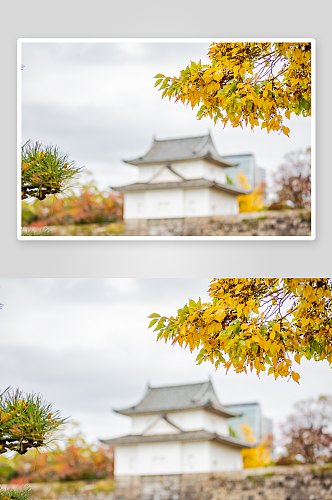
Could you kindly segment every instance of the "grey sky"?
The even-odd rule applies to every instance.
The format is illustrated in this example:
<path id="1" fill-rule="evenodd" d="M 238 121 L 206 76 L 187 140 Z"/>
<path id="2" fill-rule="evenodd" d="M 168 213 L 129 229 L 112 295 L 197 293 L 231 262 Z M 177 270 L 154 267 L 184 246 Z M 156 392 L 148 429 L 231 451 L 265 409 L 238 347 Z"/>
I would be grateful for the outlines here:
<path id="1" fill-rule="evenodd" d="M 2 334 L 1 359 L 1 389 L 11 386 L 22 390 L 39 392 L 66 416 L 78 421 L 90 441 L 124 434 L 129 431 L 129 418 L 111 413 L 111 408 L 121 408 L 135 404 L 143 396 L 148 380 L 152 386 L 206 381 L 210 375 L 222 404 L 260 401 L 265 415 L 273 419 L 276 425 L 290 413 L 294 402 L 313 396 L 331 393 L 331 370 L 325 362 L 302 362 L 298 370 L 301 376 L 300 385 L 284 379 L 275 381 L 273 377 L 229 373 L 225 375 L 224 369 L 215 370 L 211 364 L 205 363 L 199 366 L 195 365 L 195 355 L 184 349 L 156 341 L 156 333 L 147 329 L 149 313 L 155 312 L 172 316 L 189 298 L 206 300 L 210 279 L 0 279 L 0 302 L 5 304 L 0 313 L 0 326 Z"/>
<path id="2" fill-rule="evenodd" d="M 154 77 L 158 72 L 168 76 L 176 76 L 192 60 L 206 62 L 209 43 L 195 42 L 179 43 L 110 42 L 104 43 L 81 42 L 77 43 L 24 42 L 22 50 L 22 62 L 25 66 L 19 75 L 22 79 L 22 143 L 29 139 L 37 140 L 45 144 L 56 144 L 81 166 L 92 172 L 94 178 L 101 189 L 133 182 L 137 179 L 137 168 L 126 165 L 121 161 L 143 155 L 151 146 L 153 134 L 158 139 L 206 134 L 209 130 L 220 155 L 254 153 L 258 166 L 265 167 L 269 173 L 281 163 L 286 153 L 310 146 L 311 118 L 292 117 L 290 121 L 290 138 L 275 132 L 268 135 L 265 131 L 235 128 L 227 125 L 225 130 L 221 124 L 214 126 L 212 120 L 206 118 L 200 121 L 196 120 L 196 111 L 184 105 L 161 99 L 161 93 L 154 86 Z"/>

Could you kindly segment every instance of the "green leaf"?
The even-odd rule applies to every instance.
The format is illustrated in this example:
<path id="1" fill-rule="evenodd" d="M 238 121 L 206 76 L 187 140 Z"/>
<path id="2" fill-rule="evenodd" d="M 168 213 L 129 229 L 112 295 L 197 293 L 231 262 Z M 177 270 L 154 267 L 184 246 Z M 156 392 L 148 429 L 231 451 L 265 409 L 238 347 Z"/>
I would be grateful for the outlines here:
<path id="1" fill-rule="evenodd" d="M 322 352 L 322 347 L 315 339 L 312 343 L 312 347 L 320 356 Z"/>
<path id="2" fill-rule="evenodd" d="M 233 333 L 238 334 L 241 329 L 241 324 L 239 323 L 237 323 L 234 328 L 233 331 Z"/>
<path id="3" fill-rule="evenodd" d="M 153 319 L 150 323 L 148 328 L 151 328 L 158 320 L 158 318 L 154 318 L 156 319 Z"/>
<path id="4" fill-rule="evenodd" d="M 148 315 L 148 318 L 159 318 L 160 316 L 160 315 L 156 313 L 152 313 L 149 317 Z"/>
<path id="5" fill-rule="evenodd" d="M 158 74 L 153 78 L 164 78 L 166 77 L 162 74 Z"/>
<path id="6" fill-rule="evenodd" d="M 302 104 L 304 108 L 307 112 L 310 110 L 310 103 L 305 100 L 304 98 L 302 101 Z"/>

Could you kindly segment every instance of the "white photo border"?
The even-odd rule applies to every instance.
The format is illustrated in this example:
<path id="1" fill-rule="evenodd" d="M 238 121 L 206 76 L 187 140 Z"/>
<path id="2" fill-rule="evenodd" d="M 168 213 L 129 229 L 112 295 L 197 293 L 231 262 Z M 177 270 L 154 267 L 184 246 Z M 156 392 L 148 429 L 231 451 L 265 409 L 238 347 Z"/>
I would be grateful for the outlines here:
<path id="1" fill-rule="evenodd" d="M 164 240 L 183 241 L 188 240 L 193 241 L 197 240 L 210 241 L 214 240 L 221 241 L 237 240 L 241 241 L 258 240 L 280 240 L 284 241 L 291 240 L 316 240 L 316 234 L 316 40 L 310 37 L 306 38 L 264 38 L 260 37 L 236 38 L 132 38 L 44 38 L 18 38 L 17 43 L 17 239 L 23 241 L 50 240 L 79 241 L 83 240 L 96 241 L 118 241 L 123 240 L 127 241 L 152 240 L 160 241 Z M 311 42 L 312 60 L 311 76 L 312 82 L 312 93 L 311 156 L 311 234 L 307 236 L 21 236 L 21 156 L 22 134 L 22 108 L 21 104 L 22 88 L 21 70 L 22 60 L 22 45 L 29 43 L 210 43 L 216 43 L 267 42 L 272 43 L 276 41 L 286 43 Z"/>

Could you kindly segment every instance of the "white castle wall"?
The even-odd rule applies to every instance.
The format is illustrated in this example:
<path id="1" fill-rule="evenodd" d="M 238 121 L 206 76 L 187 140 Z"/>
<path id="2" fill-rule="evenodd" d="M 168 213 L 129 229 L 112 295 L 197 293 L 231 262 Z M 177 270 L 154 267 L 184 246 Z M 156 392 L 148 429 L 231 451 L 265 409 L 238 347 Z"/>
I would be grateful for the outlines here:
<path id="1" fill-rule="evenodd" d="M 114 472 L 116 476 L 138 475 L 142 476 L 149 475 L 160 475 L 194 473 L 203 473 L 217 471 L 242 470 L 242 457 L 239 449 L 235 449 L 228 446 L 210 441 L 201 441 L 199 442 L 174 442 L 148 443 L 122 446 L 118 445 L 115 449 L 114 461 L 115 467 Z"/>
<path id="2" fill-rule="evenodd" d="M 236 196 L 211 188 L 202 188 L 200 189 L 169 189 L 147 190 L 143 192 L 128 192 L 124 194 L 124 219 L 151 219 L 172 218 L 195 217 L 206 217 L 214 215 L 220 215 L 237 214 L 239 210 Z"/>

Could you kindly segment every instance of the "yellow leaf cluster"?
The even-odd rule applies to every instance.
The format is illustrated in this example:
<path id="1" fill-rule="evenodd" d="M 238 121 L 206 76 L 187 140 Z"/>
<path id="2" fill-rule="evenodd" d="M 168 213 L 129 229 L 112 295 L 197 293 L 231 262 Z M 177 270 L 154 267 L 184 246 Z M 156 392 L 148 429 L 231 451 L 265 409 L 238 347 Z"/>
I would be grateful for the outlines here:
<path id="1" fill-rule="evenodd" d="M 246 212 L 255 212 L 261 210 L 264 206 L 264 189 L 262 185 L 255 188 L 252 192 L 243 195 L 239 195 L 237 198 L 239 205 L 239 213 Z M 241 187 L 248 190 L 250 187 L 247 179 L 242 170 L 237 175 L 237 177 Z"/>
<path id="2" fill-rule="evenodd" d="M 311 113 L 311 43 L 261 43 L 253 42 L 227 43 L 214 43 L 210 46 L 208 54 L 212 63 L 204 65 L 192 62 L 179 76 L 172 78 L 159 74 L 155 86 L 159 86 L 163 92 L 162 97 L 168 97 L 189 105 L 193 108 L 200 105 L 197 115 L 198 119 L 208 116 L 216 123 L 219 119 L 224 126 L 229 122 L 234 127 L 245 126 L 266 128 L 267 132 L 277 131 L 289 136 L 290 129 L 282 123 L 285 117 L 289 119 L 291 113 L 308 117 Z"/>
<path id="3" fill-rule="evenodd" d="M 271 461 L 271 443 L 269 439 L 265 439 L 259 443 L 256 447 L 252 448 L 245 448 L 241 450 L 241 454 L 243 459 L 243 468 L 251 468 L 264 467 L 268 465 Z M 246 422 L 241 428 L 245 436 L 245 440 L 249 442 L 256 442 L 251 429 Z"/>
<path id="4" fill-rule="evenodd" d="M 149 326 L 158 332 L 158 338 L 189 348 L 191 352 L 195 349 L 200 349 L 196 359 L 198 364 L 208 360 L 217 368 L 222 364 L 227 372 L 231 367 L 237 372 L 255 371 L 258 376 L 262 370 L 276 377 L 288 377 L 298 383 L 300 375 L 293 371 L 293 357 L 296 363 L 300 363 L 301 358 L 332 361 L 332 335 L 331 280 L 326 278 L 311 279 L 289 278 L 232 278 L 230 279 L 216 279 L 211 282 L 209 291 L 212 302 L 204 304 L 191 300 L 173 317 L 162 317 L 155 313 L 149 317 L 154 318 Z"/>

